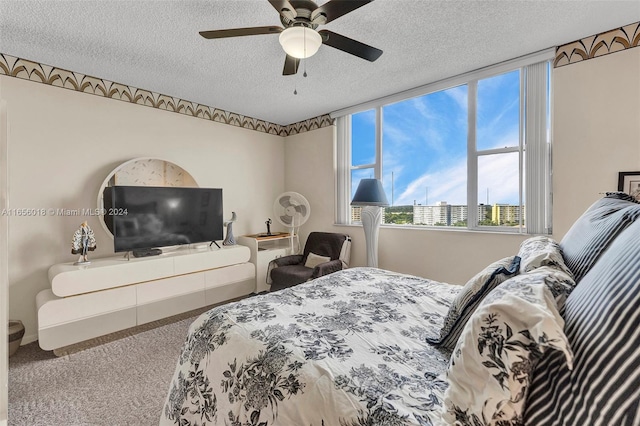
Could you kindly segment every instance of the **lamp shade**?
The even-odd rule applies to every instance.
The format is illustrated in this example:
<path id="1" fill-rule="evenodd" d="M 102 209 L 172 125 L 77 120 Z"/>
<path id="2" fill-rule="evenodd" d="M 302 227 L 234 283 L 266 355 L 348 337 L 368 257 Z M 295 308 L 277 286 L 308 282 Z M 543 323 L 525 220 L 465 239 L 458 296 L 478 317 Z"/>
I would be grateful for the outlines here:
<path id="1" fill-rule="evenodd" d="M 388 206 L 389 204 L 381 182 L 377 179 L 362 179 L 359 184 L 355 194 L 350 205 L 361 206 Z"/>
<path id="2" fill-rule="evenodd" d="M 301 59 L 313 56 L 318 50 L 322 42 L 322 38 L 319 33 L 312 29 L 301 26 L 296 26 L 287 28 L 279 34 L 279 41 L 285 52 L 290 56 Z"/>

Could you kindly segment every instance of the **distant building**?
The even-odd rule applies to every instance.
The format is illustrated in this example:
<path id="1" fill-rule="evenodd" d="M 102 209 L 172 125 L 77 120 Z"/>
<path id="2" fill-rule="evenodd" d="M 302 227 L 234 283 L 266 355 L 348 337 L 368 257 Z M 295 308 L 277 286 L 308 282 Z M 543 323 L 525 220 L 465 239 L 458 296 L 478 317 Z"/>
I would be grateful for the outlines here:
<path id="1" fill-rule="evenodd" d="M 413 210 L 414 224 L 425 225 L 430 226 L 443 225 L 447 226 L 451 225 L 451 210 L 452 206 L 443 201 L 441 202 L 437 202 L 435 206 L 430 206 L 414 205 Z"/>
<path id="2" fill-rule="evenodd" d="M 427 211 L 429 208 L 429 206 L 415 205 L 414 204 L 413 209 L 414 224 L 422 225 L 427 224 Z"/>
<path id="3" fill-rule="evenodd" d="M 492 207 L 491 205 L 480 204 L 478 207 L 477 214 L 477 218 L 478 222 L 480 222 L 493 219 L 492 218 Z"/>
<path id="4" fill-rule="evenodd" d="M 466 223 L 468 215 L 468 207 L 465 205 L 452 205 L 450 214 L 451 220 L 451 225 L 455 225 L 456 223 L 460 223 L 462 222 Z"/>
<path id="5" fill-rule="evenodd" d="M 361 215 L 362 207 L 360 206 L 351 206 L 351 222 L 361 222 Z"/>
<path id="6" fill-rule="evenodd" d="M 413 219 L 412 224 L 416 225 L 435 226 L 454 226 L 467 223 L 468 217 L 468 205 L 450 205 L 445 201 L 441 201 L 434 205 L 426 206 L 414 203 L 414 206 L 396 206 L 387 208 L 391 214 L 399 214 L 404 212 L 413 213 Z M 482 225 L 511 225 L 519 223 L 521 212 L 524 220 L 524 207 L 520 210 L 520 206 L 504 204 L 497 204 L 491 205 L 479 204 L 477 207 L 477 216 L 478 222 Z M 362 206 L 351 206 L 351 219 L 352 223 L 361 222 Z M 385 207 L 382 210 L 382 223 L 385 223 Z"/>
<path id="7" fill-rule="evenodd" d="M 354 223 L 358 223 L 362 221 L 361 217 L 362 207 L 363 206 L 351 206 L 351 222 Z M 383 207 L 381 212 L 382 216 L 381 223 L 385 223 L 384 216 L 385 212 L 385 208 Z"/>
<path id="8" fill-rule="evenodd" d="M 494 223 L 499 225 L 519 223 L 521 218 L 521 212 L 525 209 L 521 210 L 520 206 L 503 204 L 493 204 L 491 212 L 491 219 Z"/>

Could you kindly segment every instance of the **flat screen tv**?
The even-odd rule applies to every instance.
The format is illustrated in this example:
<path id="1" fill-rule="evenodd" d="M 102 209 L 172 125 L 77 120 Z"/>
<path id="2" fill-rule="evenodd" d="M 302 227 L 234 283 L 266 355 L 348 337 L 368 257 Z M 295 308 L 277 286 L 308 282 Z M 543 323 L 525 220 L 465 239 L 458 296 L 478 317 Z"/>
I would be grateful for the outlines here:
<path id="1" fill-rule="evenodd" d="M 114 236 L 114 252 L 136 251 L 176 245 L 209 242 L 223 239 L 223 206 L 222 189 L 211 188 L 160 187 L 144 186 L 113 186 L 105 189 L 103 195 L 105 212 L 104 220 Z"/>

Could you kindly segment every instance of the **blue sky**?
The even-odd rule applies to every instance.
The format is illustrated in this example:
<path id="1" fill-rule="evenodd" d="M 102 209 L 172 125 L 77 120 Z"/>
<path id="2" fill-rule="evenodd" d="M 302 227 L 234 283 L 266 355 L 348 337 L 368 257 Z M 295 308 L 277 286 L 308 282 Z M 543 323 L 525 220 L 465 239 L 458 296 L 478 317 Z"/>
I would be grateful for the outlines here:
<path id="1" fill-rule="evenodd" d="M 388 198 L 394 205 L 425 204 L 433 205 L 440 200 L 453 204 L 467 204 L 467 86 L 463 85 L 383 107 L 383 183 Z M 478 81 L 477 122 L 476 129 L 478 150 L 518 146 L 519 122 L 519 70 Z M 488 197 L 489 203 L 518 204 L 519 192 L 518 153 L 479 156 L 478 202 L 485 203 Z M 375 156 L 375 110 L 370 110 L 352 116 L 352 163 L 356 165 L 373 163 Z M 373 170 L 353 171 L 352 178 L 353 192 L 361 178 L 372 177 Z M 392 190 L 392 171 L 394 185 Z"/>

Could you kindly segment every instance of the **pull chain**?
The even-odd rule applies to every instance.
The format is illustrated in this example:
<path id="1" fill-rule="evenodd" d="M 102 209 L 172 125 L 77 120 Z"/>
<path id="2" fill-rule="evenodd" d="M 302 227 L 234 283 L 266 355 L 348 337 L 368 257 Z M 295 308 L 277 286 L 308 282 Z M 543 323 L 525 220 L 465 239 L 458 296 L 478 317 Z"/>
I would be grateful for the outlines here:
<path id="1" fill-rule="evenodd" d="M 303 77 L 307 78 L 306 65 L 306 60 L 307 56 L 306 53 L 306 34 L 307 30 L 305 27 L 303 40 L 304 42 L 304 70 Z"/>
<path id="2" fill-rule="evenodd" d="M 303 42 L 304 58 L 302 58 L 303 64 L 303 76 L 305 79 L 308 75 L 306 69 L 306 34 L 307 28 L 305 28 L 303 34 Z M 296 95 L 298 94 L 297 89 L 297 81 L 295 87 L 294 85 L 294 90 L 293 94 Z"/>

